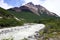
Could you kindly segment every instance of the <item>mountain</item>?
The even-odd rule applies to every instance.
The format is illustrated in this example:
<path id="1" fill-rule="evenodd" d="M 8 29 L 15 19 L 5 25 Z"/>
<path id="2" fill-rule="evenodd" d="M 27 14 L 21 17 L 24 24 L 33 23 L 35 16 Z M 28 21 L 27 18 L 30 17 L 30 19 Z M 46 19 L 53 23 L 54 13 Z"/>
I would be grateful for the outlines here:
<path id="1" fill-rule="evenodd" d="M 50 16 L 54 16 L 58 17 L 58 15 L 54 13 L 47 10 L 47 9 L 40 5 L 35 5 L 31 2 L 28 3 L 20 7 L 16 7 L 11 9 L 17 11 L 15 12 L 25 11 L 29 11 L 34 13 L 35 14 L 40 16 L 40 14 L 46 14 Z"/>
<path id="2" fill-rule="evenodd" d="M 42 14 L 43 14 L 43 12 L 47 14 L 47 15 L 54 16 L 59 16 L 54 13 L 48 11 L 47 9 L 40 5 L 35 5 L 31 2 L 30 2 L 26 4 L 25 5 L 20 7 L 20 9 L 25 10 L 23 9 L 27 10 L 25 9 L 29 10 L 38 15 Z M 40 13 L 41 14 L 39 14 L 39 13 Z"/>
<path id="3" fill-rule="evenodd" d="M 43 19 L 56 18 L 60 17 L 56 14 L 47 10 L 47 9 L 40 5 L 35 5 L 31 2 L 28 3 L 22 6 L 18 7 L 16 7 L 8 9 L 9 12 L 12 12 L 10 13 L 14 15 L 18 18 L 21 19 L 21 18 L 29 22 L 32 22 L 38 20 L 36 21 Z"/>

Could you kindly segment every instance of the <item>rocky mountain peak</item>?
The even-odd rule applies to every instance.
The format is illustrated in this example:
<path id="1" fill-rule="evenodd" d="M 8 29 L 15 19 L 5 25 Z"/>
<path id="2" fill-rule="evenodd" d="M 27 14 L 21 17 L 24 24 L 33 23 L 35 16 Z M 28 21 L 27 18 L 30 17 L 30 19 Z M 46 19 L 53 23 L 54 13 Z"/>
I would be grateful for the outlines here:
<path id="1" fill-rule="evenodd" d="M 25 6 L 30 7 L 28 6 L 32 7 L 35 7 L 35 5 L 31 2 L 28 3 L 23 6 Z"/>
<path id="2" fill-rule="evenodd" d="M 38 10 L 38 8 L 31 2 L 28 3 L 23 6 L 28 7 L 29 10 L 38 15 L 39 15 Z"/>
<path id="3" fill-rule="evenodd" d="M 35 5 L 31 2 L 27 3 L 27 4 L 31 5 Z"/>
<path id="4" fill-rule="evenodd" d="M 51 12 L 44 7 L 40 5 L 35 5 L 31 2 L 28 3 L 23 6 L 25 6 L 29 8 L 29 10 L 30 10 L 34 13 L 40 16 L 40 14 L 46 14 L 52 16 L 59 16 L 55 14 L 56 13 Z"/>
<path id="5" fill-rule="evenodd" d="M 12 9 L 16 10 L 15 11 L 19 12 L 24 11 L 28 11 L 32 12 L 37 15 L 40 16 L 41 14 L 45 14 L 49 16 L 59 16 L 57 15 L 56 14 L 49 11 L 44 7 L 40 5 L 35 5 L 31 2 L 30 2 L 26 4 L 22 6 L 21 5 L 18 9 L 17 7 Z"/>

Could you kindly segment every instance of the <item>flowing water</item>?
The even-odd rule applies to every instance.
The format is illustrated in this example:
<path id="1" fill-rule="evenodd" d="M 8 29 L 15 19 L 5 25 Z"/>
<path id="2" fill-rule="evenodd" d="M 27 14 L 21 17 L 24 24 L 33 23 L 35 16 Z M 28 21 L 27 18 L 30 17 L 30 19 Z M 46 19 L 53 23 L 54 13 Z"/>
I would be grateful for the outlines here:
<path id="1" fill-rule="evenodd" d="M 43 24 L 32 24 L 34 25 L 29 25 L 19 26 L 8 28 L 0 29 L 0 40 L 10 38 L 10 37 L 14 39 L 15 40 L 21 40 L 25 38 L 27 38 L 30 40 L 36 40 L 34 37 L 35 34 L 36 36 L 37 32 L 38 32 L 42 29 L 44 29 L 45 25 Z M 30 38 L 28 38 L 28 37 L 29 37 Z"/>

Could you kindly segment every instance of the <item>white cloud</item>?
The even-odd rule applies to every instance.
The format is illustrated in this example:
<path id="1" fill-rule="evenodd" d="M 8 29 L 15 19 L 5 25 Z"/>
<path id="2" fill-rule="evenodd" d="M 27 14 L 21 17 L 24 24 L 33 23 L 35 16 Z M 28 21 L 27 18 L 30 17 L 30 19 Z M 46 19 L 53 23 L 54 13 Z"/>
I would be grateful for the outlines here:
<path id="1" fill-rule="evenodd" d="M 4 0 L 0 0 L 0 7 L 5 8 L 3 9 L 8 9 L 14 7 L 7 4 L 8 3 L 4 3 Z"/>
<path id="2" fill-rule="evenodd" d="M 40 4 L 40 0 L 23 0 L 25 1 L 24 5 L 25 4 L 29 2 L 31 2 L 35 4 Z"/>
<path id="3" fill-rule="evenodd" d="M 35 4 L 39 4 L 43 6 L 50 11 L 55 13 L 60 16 L 60 0 L 23 0 L 25 1 L 24 5 L 25 4 L 29 2 L 33 2 Z"/>
<path id="4" fill-rule="evenodd" d="M 55 13 L 60 16 L 60 0 L 46 0 L 42 5 L 50 11 Z"/>

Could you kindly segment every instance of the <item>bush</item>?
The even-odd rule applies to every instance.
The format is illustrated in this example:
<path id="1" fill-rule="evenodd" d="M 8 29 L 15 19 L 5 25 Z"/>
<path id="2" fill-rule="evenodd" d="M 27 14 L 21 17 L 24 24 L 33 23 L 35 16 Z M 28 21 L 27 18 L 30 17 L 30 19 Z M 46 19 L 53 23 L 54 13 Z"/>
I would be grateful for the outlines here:
<path id="1" fill-rule="evenodd" d="M 24 22 L 22 21 L 17 21 L 16 19 L 12 18 L 8 19 L 0 19 L 0 26 L 1 28 L 5 27 L 14 26 L 18 26 L 23 25 Z"/>

